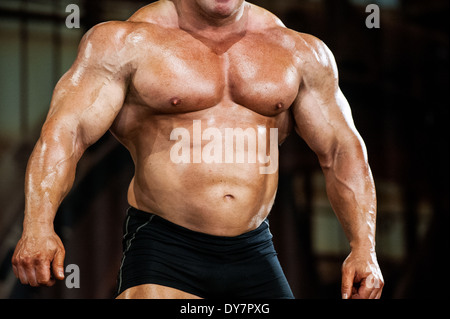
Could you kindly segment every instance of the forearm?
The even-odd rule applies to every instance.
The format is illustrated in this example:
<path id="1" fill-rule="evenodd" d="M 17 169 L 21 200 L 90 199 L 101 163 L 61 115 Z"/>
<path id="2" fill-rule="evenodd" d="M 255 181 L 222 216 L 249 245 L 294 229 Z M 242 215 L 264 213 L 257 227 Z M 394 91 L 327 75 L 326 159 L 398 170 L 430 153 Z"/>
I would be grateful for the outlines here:
<path id="1" fill-rule="evenodd" d="M 375 248 L 376 206 L 376 195 L 374 183 L 370 168 L 365 155 L 365 147 L 358 142 L 352 145 L 339 148 L 334 154 L 333 158 L 328 166 L 323 168 L 326 179 L 326 186 L 329 199 L 332 206 L 339 220 L 350 243 L 352 250 L 359 249 L 368 249 L 372 252 Z"/>
<path id="2" fill-rule="evenodd" d="M 76 137 L 76 132 L 67 131 L 62 128 L 48 123 L 44 126 L 41 136 L 36 145 L 29 160 L 26 173 L 25 188 L 25 207 L 24 230 L 26 230 L 32 226 L 36 226 L 45 228 L 49 227 L 53 227 L 53 221 L 60 204 L 71 188 L 75 177 L 76 166 L 81 154 L 77 146 Z"/>
<path id="3" fill-rule="evenodd" d="M 349 104 L 339 87 L 337 67 L 333 55 L 323 43 L 312 38 L 305 38 L 312 53 L 308 59 L 302 51 L 301 71 L 303 80 L 298 97 L 293 108 L 297 131 L 317 155 L 325 176 L 328 196 L 331 204 L 350 243 L 351 252 L 344 262 L 342 269 L 342 285 L 341 289 L 343 298 L 379 298 L 384 284 L 382 275 L 377 261 L 375 249 L 376 207 L 376 195 L 374 183 L 368 162 L 364 143 L 354 124 Z"/>

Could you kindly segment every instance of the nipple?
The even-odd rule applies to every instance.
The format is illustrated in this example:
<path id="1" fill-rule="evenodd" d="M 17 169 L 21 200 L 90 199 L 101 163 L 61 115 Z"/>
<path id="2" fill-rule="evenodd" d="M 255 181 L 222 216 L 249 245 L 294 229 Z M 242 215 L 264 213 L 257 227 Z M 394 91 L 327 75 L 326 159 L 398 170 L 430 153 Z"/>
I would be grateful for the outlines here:
<path id="1" fill-rule="evenodd" d="M 281 103 L 279 103 L 276 105 L 276 109 L 282 109 L 283 107 L 283 103 L 279 102 Z"/>
<path id="2" fill-rule="evenodd" d="M 181 104 L 181 99 L 176 97 L 174 98 L 172 98 L 171 101 L 170 101 L 173 106 L 179 106 L 177 105 Z"/>

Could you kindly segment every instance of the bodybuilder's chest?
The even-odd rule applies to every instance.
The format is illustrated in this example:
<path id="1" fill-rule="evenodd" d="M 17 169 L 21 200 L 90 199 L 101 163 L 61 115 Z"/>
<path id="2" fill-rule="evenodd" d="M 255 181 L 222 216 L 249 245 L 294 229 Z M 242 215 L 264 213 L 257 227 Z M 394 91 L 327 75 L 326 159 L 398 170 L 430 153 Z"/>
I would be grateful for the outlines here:
<path id="1" fill-rule="evenodd" d="M 147 55 L 145 60 L 140 62 L 132 83 L 133 88 L 141 103 L 156 113 L 177 113 L 198 111 L 224 103 L 236 103 L 265 116 L 272 116 L 287 109 L 294 101 L 298 93 L 300 78 L 294 59 L 289 51 L 272 44 L 238 42 L 226 52 L 219 55 L 214 53 L 207 47 L 197 43 L 173 43 L 169 42 L 164 46 L 154 48 L 152 54 Z"/>

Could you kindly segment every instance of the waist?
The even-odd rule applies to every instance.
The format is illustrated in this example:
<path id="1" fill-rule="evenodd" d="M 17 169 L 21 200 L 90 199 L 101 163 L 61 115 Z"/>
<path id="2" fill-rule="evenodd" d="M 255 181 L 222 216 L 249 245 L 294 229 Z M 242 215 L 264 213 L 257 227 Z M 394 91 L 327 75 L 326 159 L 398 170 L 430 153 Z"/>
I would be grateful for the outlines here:
<path id="1" fill-rule="evenodd" d="M 213 171 L 209 175 L 203 171 L 194 170 L 191 175 L 179 169 L 174 171 L 180 173 L 176 175 L 165 166 L 161 166 L 157 172 L 151 171 L 144 171 L 137 169 L 135 177 L 130 185 L 128 196 L 129 204 L 144 211 L 153 213 L 181 226 L 200 232 L 222 236 L 233 236 L 241 234 L 258 227 L 269 214 L 274 201 L 277 187 L 277 176 L 269 175 L 257 175 L 244 181 L 240 178 L 235 178 L 223 170 L 217 172 Z"/>
<path id="2" fill-rule="evenodd" d="M 236 236 L 219 236 L 192 230 L 172 222 L 160 216 L 137 209 L 131 206 L 128 210 L 127 215 L 135 219 L 150 220 L 152 225 L 159 226 L 159 228 L 169 233 L 175 234 L 180 237 L 181 240 L 192 239 L 214 245 L 225 246 L 229 244 L 243 243 L 247 244 L 252 242 L 256 242 L 269 240 L 273 239 L 269 229 L 269 222 L 267 218 L 255 229 Z"/>

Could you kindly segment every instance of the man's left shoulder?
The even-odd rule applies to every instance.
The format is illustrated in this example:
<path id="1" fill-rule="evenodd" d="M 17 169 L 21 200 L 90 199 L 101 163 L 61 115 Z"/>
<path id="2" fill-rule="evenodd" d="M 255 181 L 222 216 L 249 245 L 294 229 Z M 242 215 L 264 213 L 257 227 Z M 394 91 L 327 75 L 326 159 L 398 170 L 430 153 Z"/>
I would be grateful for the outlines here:
<path id="1" fill-rule="evenodd" d="M 316 67 L 324 67 L 334 69 L 335 65 L 334 55 L 324 41 L 313 35 L 296 31 L 285 27 L 281 27 L 273 31 L 280 40 L 284 43 L 290 43 L 284 46 L 290 46 L 293 50 L 295 55 L 297 55 L 302 62 L 302 64 L 307 64 Z"/>
<path id="2" fill-rule="evenodd" d="M 286 44 L 294 45 L 298 49 L 307 51 L 316 50 L 326 47 L 323 41 L 312 35 L 293 30 L 285 26 L 281 19 L 271 12 L 261 7 L 251 4 L 250 3 L 252 13 L 251 18 L 251 31 L 260 32 L 270 36 Z"/>

